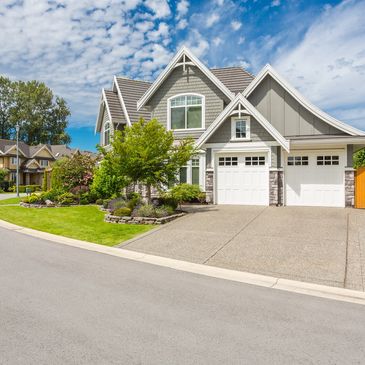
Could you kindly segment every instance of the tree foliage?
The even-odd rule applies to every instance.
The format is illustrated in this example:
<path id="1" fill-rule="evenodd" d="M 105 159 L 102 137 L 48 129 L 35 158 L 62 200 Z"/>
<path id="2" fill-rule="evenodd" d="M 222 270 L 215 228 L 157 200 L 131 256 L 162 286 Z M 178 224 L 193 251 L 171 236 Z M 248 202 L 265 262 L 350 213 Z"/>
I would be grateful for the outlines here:
<path id="1" fill-rule="evenodd" d="M 88 187 L 91 185 L 93 177 L 93 172 L 96 162 L 94 158 L 89 155 L 76 153 L 71 157 L 66 157 L 61 159 L 57 161 L 52 165 L 51 180 L 51 185 L 52 189 L 68 192 L 72 189 L 76 187 Z"/>
<path id="2" fill-rule="evenodd" d="M 4 182 L 5 178 L 8 174 L 9 172 L 8 170 L 4 168 L 0 168 L 0 184 Z"/>
<path id="3" fill-rule="evenodd" d="M 168 131 L 155 119 L 147 122 L 142 119 L 128 128 L 121 132 L 116 130 L 113 140 L 111 144 L 112 148 L 108 153 L 104 152 L 104 159 L 114 172 L 116 176 L 124 177 L 125 184 L 133 184 L 140 183 L 147 186 L 148 201 L 151 197 L 151 186 L 160 189 L 167 185 L 176 178 L 177 171 L 189 161 L 195 152 L 193 139 L 181 139 L 178 144 L 174 144 L 174 137 L 172 131 Z"/>
<path id="4" fill-rule="evenodd" d="M 365 167 L 365 148 L 362 149 L 354 154 L 354 167 L 357 168 L 361 167 Z"/>
<path id="5" fill-rule="evenodd" d="M 0 77 L 0 137 L 8 139 L 15 137 L 15 126 L 17 122 L 21 125 L 19 139 L 31 145 L 36 145 L 40 143 L 57 144 L 65 144 L 70 142 L 70 137 L 66 131 L 70 112 L 64 99 L 54 95 L 51 89 L 43 83 L 36 81 L 10 81 L 8 78 Z"/>

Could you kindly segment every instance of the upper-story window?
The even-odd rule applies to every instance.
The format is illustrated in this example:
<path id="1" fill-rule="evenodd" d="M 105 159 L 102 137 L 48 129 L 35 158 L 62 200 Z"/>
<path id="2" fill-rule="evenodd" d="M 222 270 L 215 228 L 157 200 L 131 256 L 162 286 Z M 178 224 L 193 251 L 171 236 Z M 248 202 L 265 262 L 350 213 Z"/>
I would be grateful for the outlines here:
<path id="1" fill-rule="evenodd" d="M 17 163 L 17 157 L 11 157 L 11 161 L 9 162 L 13 165 L 16 165 Z M 19 158 L 19 162 L 20 164 L 20 160 Z"/>
<path id="2" fill-rule="evenodd" d="M 199 129 L 204 128 L 204 97 L 200 95 L 194 94 L 188 94 L 186 95 L 181 95 L 174 97 L 169 100 L 170 116 L 170 129 L 174 130 L 195 129 Z"/>
<path id="3" fill-rule="evenodd" d="M 109 145 L 110 143 L 110 135 L 111 131 L 110 122 L 106 122 L 104 125 L 104 145 Z"/>
<path id="4" fill-rule="evenodd" d="M 248 116 L 244 116 L 242 117 L 232 117 L 231 122 L 231 139 L 234 140 L 245 140 L 250 139 L 250 117 Z"/>
<path id="5" fill-rule="evenodd" d="M 43 167 L 47 167 L 49 165 L 49 161 L 44 159 L 42 159 L 38 162 L 40 162 L 40 166 Z"/>

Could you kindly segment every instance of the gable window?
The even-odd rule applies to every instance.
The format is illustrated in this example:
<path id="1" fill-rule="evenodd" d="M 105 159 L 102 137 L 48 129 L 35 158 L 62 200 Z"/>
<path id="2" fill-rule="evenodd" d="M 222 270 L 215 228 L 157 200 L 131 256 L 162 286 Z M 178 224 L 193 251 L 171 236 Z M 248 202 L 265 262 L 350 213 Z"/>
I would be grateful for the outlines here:
<path id="1" fill-rule="evenodd" d="M 47 167 L 49 165 L 49 161 L 47 160 L 42 159 L 38 162 L 40 162 L 40 166 L 43 167 Z"/>
<path id="2" fill-rule="evenodd" d="M 339 165 L 339 156 L 335 156 L 337 155 L 333 156 L 317 156 L 317 165 Z"/>
<path id="3" fill-rule="evenodd" d="M 244 116 L 242 117 L 233 117 L 231 120 L 231 139 L 234 140 L 246 140 L 250 139 L 250 117 L 248 116 Z"/>
<path id="4" fill-rule="evenodd" d="M 169 100 L 170 116 L 170 129 L 174 130 L 195 129 L 199 129 L 203 128 L 204 98 L 203 96 L 197 95 L 191 94 L 193 95 L 180 95 L 173 98 Z"/>
<path id="5" fill-rule="evenodd" d="M 110 143 L 110 122 L 106 122 L 104 126 L 104 145 L 109 145 Z"/>

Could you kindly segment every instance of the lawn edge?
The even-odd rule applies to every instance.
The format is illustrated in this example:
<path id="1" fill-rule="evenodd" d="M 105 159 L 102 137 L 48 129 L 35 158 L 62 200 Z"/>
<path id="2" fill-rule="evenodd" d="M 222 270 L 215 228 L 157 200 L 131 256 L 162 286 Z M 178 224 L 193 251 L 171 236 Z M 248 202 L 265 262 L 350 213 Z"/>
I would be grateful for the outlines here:
<path id="1" fill-rule="evenodd" d="M 26 235 L 69 246 L 110 255 L 126 259 L 169 268 L 181 271 L 193 273 L 206 276 L 269 288 L 333 300 L 358 304 L 365 305 L 365 292 L 297 281 L 233 270 L 226 269 L 174 259 L 151 255 L 116 247 L 107 246 L 57 235 L 20 226 L 1 220 L 0 221 L 0 227 L 10 230 L 16 231 Z"/>

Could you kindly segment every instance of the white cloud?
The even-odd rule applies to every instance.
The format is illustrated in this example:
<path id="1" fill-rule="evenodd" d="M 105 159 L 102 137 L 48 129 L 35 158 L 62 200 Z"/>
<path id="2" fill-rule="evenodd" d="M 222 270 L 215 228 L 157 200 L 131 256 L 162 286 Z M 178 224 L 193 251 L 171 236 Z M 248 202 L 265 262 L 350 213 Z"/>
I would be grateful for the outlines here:
<path id="1" fill-rule="evenodd" d="M 188 23 L 186 19 L 181 19 L 177 24 L 177 29 L 182 30 L 180 29 L 185 29 L 188 25 Z"/>
<path id="2" fill-rule="evenodd" d="M 177 13 L 178 18 L 184 17 L 188 12 L 189 8 L 189 2 L 186 0 L 182 0 L 178 2 L 177 7 Z"/>
<path id="3" fill-rule="evenodd" d="M 181 43 L 180 46 L 183 44 L 190 48 L 194 55 L 198 57 L 201 57 L 205 55 L 209 49 L 209 44 L 207 40 L 196 30 L 192 30 L 189 34 L 188 39 Z"/>
<path id="4" fill-rule="evenodd" d="M 169 27 L 166 22 L 155 20 L 156 16 L 164 17 L 170 11 L 163 4 L 167 3 L 163 1 L 151 1 L 143 3 L 153 11 L 154 15 L 148 14 L 140 7 L 142 0 L 126 0 L 122 2 L 114 0 L 90 0 L 84 1 L 64 0 L 62 6 L 57 3 L 46 0 L 26 0 L 19 2 L 0 0 L 0 22 L 1 26 L 0 39 L 0 74 L 6 75 L 14 79 L 35 79 L 43 81 L 53 89 L 55 93 L 65 98 L 70 105 L 75 123 L 92 125 L 95 119 L 101 87 L 111 87 L 113 74 L 121 74 L 139 78 L 153 78 L 170 59 L 172 55 L 167 46 L 171 40 Z M 8 7 L 10 3 L 15 5 Z"/>
<path id="5" fill-rule="evenodd" d="M 280 6 L 281 2 L 280 0 L 273 0 L 271 3 L 271 7 L 276 7 Z"/>
<path id="6" fill-rule="evenodd" d="M 243 44 L 245 42 L 245 38 L 246 37 L 243 36 L 239 37 L 238 42 L 239 45 Z"/>
<path id="7" fill-rule="evenodd" d="M 219 37 L 215 37 L 213 40 L 213 44 L 216 46 L 218 46 L 223 43 L 223 40 Z"/>
<path id="8" fill-rule="evenodd" d="M 150 8 L 157 18 L 163 18 L 169 16 L 171 12 L 168 2 L 165 0 L 145 0 L 145 5 L 149 8 Z"/>
<path id="9" fill-rule="evenodd" d="M 234 31 L 238 31 L 241 28 L 242 24 L 241 22 L 237 21 L 236 22 L 235 20 L 231 22 L 231 26 Z"/>
<path id="10" fill-rule="evenodd" d="M 225 0 L 215 0 L 215 2 L 218 6 L 222 6 L 224 4 Z"/>
<path id="11" fill-rule="evenodd" d="M 333 111 L 335 116 L 347 116 L 360 128 L 365 129 L 365 118 L 360 120 L 356 116 L 365 117 L 365 87 L 365 23 L 362 18 L 365 11 L 365 1 L 346 1 L 335 7 L 327 7 L 322 15 L 313 24 L 308 30 L 303 39 L 296 47 L 282 51 L 274 63 L 275 67 L 295 86 L 312 101 L 328 111 Z"/>
<path id="12" fill-rule="evenodd" d="M 206 23 L 207 27 L 211 27 L 213 25 L 217 22 L 219 21 L 220 17 L 217 13 L 213 13 L 206 18 Z"/>

